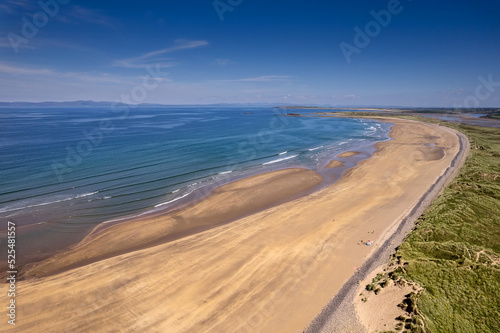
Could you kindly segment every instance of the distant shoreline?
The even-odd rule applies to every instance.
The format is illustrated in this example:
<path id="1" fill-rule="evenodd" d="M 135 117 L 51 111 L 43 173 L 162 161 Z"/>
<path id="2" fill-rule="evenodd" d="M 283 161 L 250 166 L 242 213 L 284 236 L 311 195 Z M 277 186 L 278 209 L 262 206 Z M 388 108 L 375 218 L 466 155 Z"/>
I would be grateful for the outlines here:
<path id="1" fill-rule="evenodd" d="M 352 110 L 373 111 L 408 111 L 411 109 L 399 108 L 386 108 L 364 107 L 331 107 L 327 107 L 305 106 L 284 106 L 282 107 L 275 107 L 278 109 L 283 109 L 298 110 L 302 109 L 319 110 Z"/>

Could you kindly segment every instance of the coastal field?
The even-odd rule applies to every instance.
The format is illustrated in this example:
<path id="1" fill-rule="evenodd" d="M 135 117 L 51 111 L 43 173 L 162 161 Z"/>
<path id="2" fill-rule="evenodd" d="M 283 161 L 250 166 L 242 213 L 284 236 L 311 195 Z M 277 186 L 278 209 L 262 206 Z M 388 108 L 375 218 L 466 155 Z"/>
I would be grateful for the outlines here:
<path id="1" fill-rule="evenodd" d="M 273 172 L 231 184 L 209 197 L 214 205 L 203 206 L 203 202 L 175 213 L 146 221 L 137 220 L 123 223 L 95 232 L 73 248 L 41 263 L 26 272 L 25 280 L 18 282 L 19 319 L 16 329 L 27 331 L 65 331 L 98 332 L 141 330 L 164 332 L 221 331 L 298 332 L 304 329 L 346 282 L 395 230 L 401 219 L 408 214 L 451 163 L 460 149 L 458 134 L 451 129 L 412 121 L 390 119 L 394 124 L 390 136 L 394 140 L 378 143 L 376 154 L 349 171 L 334 185 L 312 194 L 206 230 L 202 230 L 171 241 L 160 239 L 175 229 L 177 216 L 190 216 L 188 222 L 204 215 L 204 209 L 212 209 L 211 214 L 226 214 L 234 204 L 249 197 L 262 198 L 261 204 L 272 204 L 280 190 L 289 191 L 288 187 L 305 189 L 321 179 L 314 172 L 300 169 Z M 290 176 L 299 177 L 289 186 Z M 112 253 L 115 246 L 120 246 L 120 253 Z M 274 190 L 272 198 L 264 196 Z"/>
<path id="2" fill-rule="evenodd" d="M 498 319 L 500 306 L 500 163 L 500 132 L 498 128 L 472 126 L 426 119 L 426 121 L 451 127 L 467 135 L 471 144 L 471 152 L 459 174 L 445 191 L 418 220 L 416 228 L 402 244 L 385 270 L 380 269 L 374 273 L 380 273 L 373 281 L 365 281 L 373 292 L 361 291 L 364 295 L 356 298 L 358 312 L 371 329 L 384 330 L 384 326 L 376 324 L 386 322 L 385 330 L 417 332 L 499 332 L 500 328 Z M 381 319 L 386 315 L 380 313 L 377 298 L 385 298 L 386 288 L 388 293 L 409 284 L 417 287 L 415 289 L 406 287 L 408 297 L 402 297 L 387 305 L 400 314 L 396 322 L 396 317 Z M 404 312 L 396 306 L 400 301 L 407 305 Z M 376 288 L 380 290 L 377 296 L 371 295 Z M 391 287 L 394 283 L 400 287 L 395 288 Z"/>

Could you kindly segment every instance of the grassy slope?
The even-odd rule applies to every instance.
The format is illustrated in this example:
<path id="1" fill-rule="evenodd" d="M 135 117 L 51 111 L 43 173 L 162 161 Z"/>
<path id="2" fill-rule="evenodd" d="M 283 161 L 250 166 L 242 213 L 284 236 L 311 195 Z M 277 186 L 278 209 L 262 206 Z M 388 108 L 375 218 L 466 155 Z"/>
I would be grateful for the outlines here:
<path id="1" fill-rule="evenodd" d="M 405 268 L 405 278 L 418 283 L 425 289 L 416 303 L 425 318 L 426 327 L 432 332 L 500 332 L 500 171 L 500 129 L 469 126 L 446 123 L 447 126 L 455 128 L 467 135 L 471 143 L 471 153 L 460 173 L 450 185 L 419 220 L 416 228 L 397 251 L 396 256 L 401 256 L 401 260 L 409 263 Z"/>
<path id="2" fill-rule="evenodd" d="M 461 125 L 428 119 L 404 117 L 439 124 L 457 129 L 468 136 L 471 144 L 471 152 L 459 174 L 443 193 L 419 219 L 415 229 L 397 250 L 394 257 L 404 264 L 404 270 L 398 272 L 405 280 L 416 282 L 424 288 L 417 301 L 419 312 L 424 318 L 426 331 L 435 332 L 500 332 L 500 153 L 500 129 Z"/>
<path id="3" fill-rule="evenodd" d="M 456 129 L 467 135 L 471 144 L 471 152 L 459 174 L 430 207 L 418 220 L 414 230 L 396 251 L 393 262 L 399 264 L 395 272 L 387 276 L 398 281 L 400 275 L 406 281 L 415 282 L 424 288 L 416 300 L 418 312 L 424 319 L 424 328 L 420 325 L 408 325 L 404 329 L 402 323 L 398 330 L 409 332 L 500 332 L 500 161 L 500 129 L 455 124 L 428 118 L 402 117 L 427 122 L 435 123 Z M 414 313 L 409 315 L 415 319 Z"/>

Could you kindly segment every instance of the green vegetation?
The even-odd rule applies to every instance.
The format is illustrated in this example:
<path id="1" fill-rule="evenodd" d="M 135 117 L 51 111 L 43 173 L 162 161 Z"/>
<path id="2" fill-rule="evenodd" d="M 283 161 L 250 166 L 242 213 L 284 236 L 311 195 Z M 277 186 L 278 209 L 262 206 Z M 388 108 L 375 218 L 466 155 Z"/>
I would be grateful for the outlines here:
<path id="1" fill-rule="evenodd" d="M 488 118 L 499 119 L 500 119 L 500 111 L 496 111 L 488 115 Z"/>
<path id="2" fill-rule="evenodd" d="M 471 152 L 459 174 L 445 191 L 418 220 L 414 230 L 398 249 L 394 256 L 400 266 L 392 273 L 392 278 L 400 278 L 418 283 L 424 290 L 416 296 L 415 322 L 409 332 L 416 332 L 421 328 L 419 320 L 423 319 L 423 326 L 427 332 L 500 332 L 500 242 L 500 129 L 461 125 L 429 119 L 417 119 L 454 128 L 467 135 L 471 144 Z"/>
<path id="3" fill-rule="evenodd" d="M 396 284 L 415 283 L 424 289 L 408 295 L 399 306 L 406 311 L 407 317 L 401 316 L 395 330 L 401 332 L 500 332 L 500 129 L 454 124 L 433 119 L 410 117 L 403 118 L 435 123 L 456 129 L 468 136 L 471 146 L 471 150 L 466 162 L 459 174 L 430 207 L 418 220 L 415 227 L 393 256 L 390 269 L 384 273 L 384 277 L 377 276 L 366 289 L 375 290 L 385 277 L 394 280 Z"/>
<path id="4" fill-rule="evenodd" d="M 426 330 L 432 332 L 500 332 L 500 233 L 500 129 L 451 124 L 447 123 L 443 125 L 455 128 L 468 136 L 471 144 L 471 152 L 461 172 L 443 193 L 419 219 L 415 229 L 398 249 L 395 256 L 405 263 L 403 278 L 418 283 L 424 290 L 417 299 L 418 309 L 424 319 Z"/>
<path id="5" fill-rule="evenodd" d="M 469 113 L 476 114 L 485 114 L 492 118 L 500 118 L 500 109 L 488 107 L 480 108 L 404 108 L 366 107 L 329 107 L 292 105 L 294 106 L 287 106 L 275 107 L 278 109 L 310 110 L 317 110 L 319 113 L 322 110 L 367 110 L 365 111 L 349 113 L 352 115 L 362 113 L 366 114 L 368 112 L 377 110 L 396 114 L 413 113 L 430 114 L 428 113 L 437 114 L 465 114 Z M 324 111 L 325 113 L 329 113 L 328 111 Z M 377 113 L 376 115 L 381 115 Z"/>

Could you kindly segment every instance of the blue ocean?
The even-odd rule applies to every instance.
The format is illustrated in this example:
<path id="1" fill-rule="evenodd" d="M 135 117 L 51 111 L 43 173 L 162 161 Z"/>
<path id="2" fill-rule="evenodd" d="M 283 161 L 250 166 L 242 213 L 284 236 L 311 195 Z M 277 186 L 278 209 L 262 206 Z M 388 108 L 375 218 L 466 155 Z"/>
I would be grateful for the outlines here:
<path id="1" fill-rule="evenodd" d="M 218 186 L 229 181 L 257 173 L 295 166 L 319 170 L 341 151 L 371 149 L 374 143 L 387 140 L 390 125 L 371 120 L 348 118 L 284 117 L 289 110 L 260 107 L 127 107 L 115 108 L 0 108 L 0 182 L 0 220 L 14 222 L 18 225 L 20 251 L 30 248 L 30 256 L 42 256 L 57 248 L 65 247 L 79 240 L 97 224 L 169 209 L 189 200 L 196 190 Z"/>

